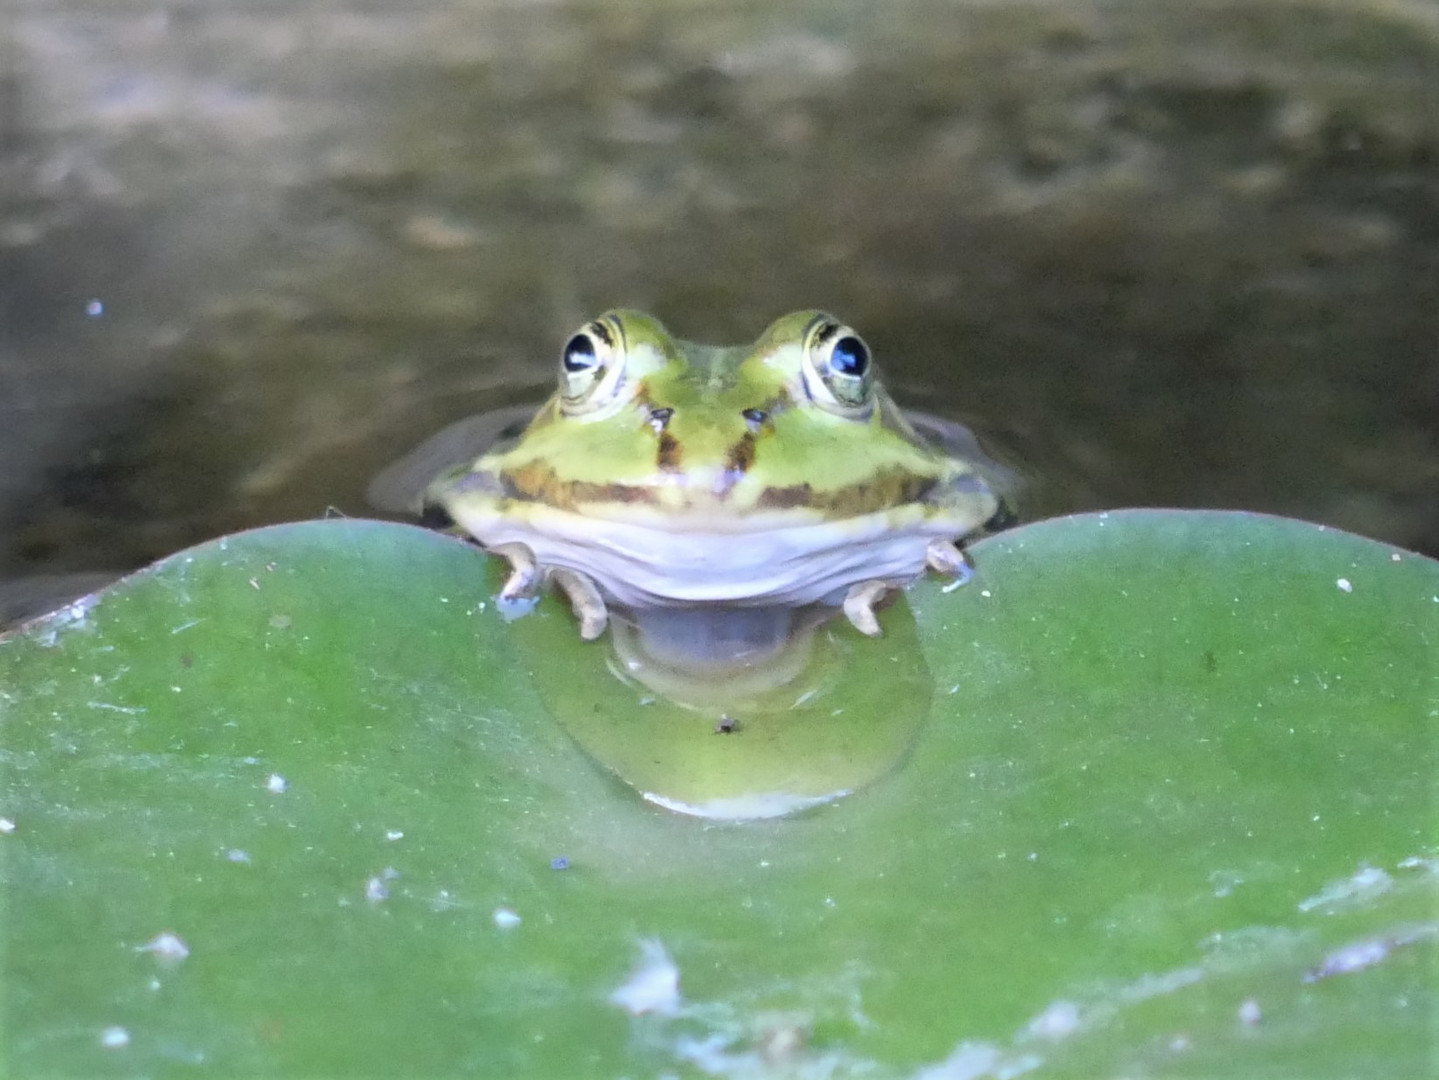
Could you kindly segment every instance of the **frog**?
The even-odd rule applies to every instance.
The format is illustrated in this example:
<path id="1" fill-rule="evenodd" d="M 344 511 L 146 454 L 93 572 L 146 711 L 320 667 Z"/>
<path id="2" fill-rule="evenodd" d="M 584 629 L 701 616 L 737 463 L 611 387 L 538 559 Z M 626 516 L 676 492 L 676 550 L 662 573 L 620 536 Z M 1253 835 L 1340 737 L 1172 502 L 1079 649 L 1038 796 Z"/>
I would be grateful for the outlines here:
<path id="1" fill-rule="evenodd" d="M 839 608 L 856 630 L 871 637 L 882 633 L 876 610 L 894 592 L 930 570 L 962 582 L 971 572 L 962 542 L 1008 517 L 1006 502 L 984 475 L 981 453 L 951 448 L 923 434 L 887 393 L 869 346 L 855 329 L 822 310 L 800 310 L 777 319 L 751 345 L 706 346 L 673 336 L 653 315 L 616 308 L 575 330 L 560 350 L 556 389 L 518 434 L 437 477 L 424 491 L 422 504 L 510 566 L 499 597 L 508 602 L 534 597 L 551 582 L 567 597 L 584 641 L 602 636 L 613 610 L 632 615 L 658 609 Z"/>

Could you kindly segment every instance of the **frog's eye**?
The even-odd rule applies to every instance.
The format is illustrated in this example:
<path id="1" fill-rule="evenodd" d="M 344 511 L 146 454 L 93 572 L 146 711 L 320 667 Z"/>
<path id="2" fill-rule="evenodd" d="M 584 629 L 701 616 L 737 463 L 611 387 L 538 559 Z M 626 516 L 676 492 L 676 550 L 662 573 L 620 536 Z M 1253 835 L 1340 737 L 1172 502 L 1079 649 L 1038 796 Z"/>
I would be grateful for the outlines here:
<path id="1" fill-rule="evenodd" d="M 602 405 L 612 399 L 620 383 L 623 365 L 623 352 L 619 327 L 605 317 L 590 323 L 569 339 L 561 353 L 560 387 L 564 408 L 570 412 L 584 412 Z"/>
<path id="2" fill-rule="evenodd" d="M 825 408 L 848 415 L 863 415 L 873 403 L 874 375 L 869 348 L 853 330 L 826 317 L 817 320 L 806 335 L 804 366 L 805 385 L 812 399 Z"/>

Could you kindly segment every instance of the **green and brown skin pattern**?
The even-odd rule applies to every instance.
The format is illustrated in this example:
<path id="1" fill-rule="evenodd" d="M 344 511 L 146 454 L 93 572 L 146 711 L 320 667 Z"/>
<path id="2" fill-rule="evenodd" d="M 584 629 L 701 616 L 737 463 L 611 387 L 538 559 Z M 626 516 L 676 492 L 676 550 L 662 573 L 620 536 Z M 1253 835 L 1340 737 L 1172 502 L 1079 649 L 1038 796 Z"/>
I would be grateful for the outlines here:
<path id="1" fill-rule="evenodd" d="M 807 603 L 847 588 L 846 613 L 866 634 L 879 632 L 869 607 L 888 590 L 930 567 L 958 573 L 963 560 L 953 542 L 989 521 L 1000 505 L 970 462 L 932 447 L 916 433 L 880 384 L 867 347 L 854 331 L 822 311 L 800 311 L 779 319 L 752 345 L 725 347 L 698 345 L 671 336 L 657 320 L 637 311 L 612 311 L 585 325 L 562 350 L 558 391 L 539 411 L 519 439 L 436 481 L 426 495 L 487 548 L 508 558 L 515 568 L 504 592 L 521 596 L 552 576 L 581 612 L 583 637 L 601 632 L 606 602 L 638 610 L 653 605 Z M 871 562 L 878 577 L 859 579 L 859 565 Z"/>
<path id="2" fill-rule="evenodd" d="M 796 343 L 813 324 L 835 321 L 817 311 L 796 312 L 778 321 L 753 346 L 715 347 L 674 340 L 652 316 L 617 310 L 592 323 L 591 330 L 613 335 L 628 357 L 643 356 L 643 370 L 632 370 L 633 393 L 604 417 L 566 414 L 559 393 L 543 405 L 513 451 L 480 459 L 453 491 L 479 490 L 498 495 L 508 503 L 536 503 L 555 508 L 650 505 L 683 512 L 711 509 L 739 513 L 800 509 L 831 518 L 849 518 L 906 504 L 944 501 L 944 482 L 956 484 L 965 496 L 978 486 L 961 482 L 972 470 L 925 447 L 888 394 L 878 385 L 863 416 L 825 413 L 794 393 L 799 376 Z"/>

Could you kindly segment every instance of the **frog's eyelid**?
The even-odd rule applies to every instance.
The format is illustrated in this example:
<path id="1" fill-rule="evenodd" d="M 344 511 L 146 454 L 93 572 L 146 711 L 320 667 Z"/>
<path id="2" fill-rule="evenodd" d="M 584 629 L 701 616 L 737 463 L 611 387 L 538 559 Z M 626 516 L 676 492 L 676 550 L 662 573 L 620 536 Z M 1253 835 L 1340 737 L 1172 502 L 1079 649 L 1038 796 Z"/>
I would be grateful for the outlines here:
<path id="1" fill-rule="evenodd" d="M 561 409 L 568 415 L 581 415 L 602 407 L 621 393 L 626 381 L 625 374 L 626 363 L 622 327 L 612 318 L 602 317 L 587 324 L 570 339 L 562 353 L 561 372 Z M 571 364 L 571 354 L 577 341 L 589 347 L 580 353 L 591 362 Z"/>
<path id="2" fill-rule="evenodd" d="M 588 328 L 590 332 L 600 339 L 604 344 L 612 350 L 616 348 L 616 340 L 614 332 L 607 319 L 599 319 L 591 323 Z"/>

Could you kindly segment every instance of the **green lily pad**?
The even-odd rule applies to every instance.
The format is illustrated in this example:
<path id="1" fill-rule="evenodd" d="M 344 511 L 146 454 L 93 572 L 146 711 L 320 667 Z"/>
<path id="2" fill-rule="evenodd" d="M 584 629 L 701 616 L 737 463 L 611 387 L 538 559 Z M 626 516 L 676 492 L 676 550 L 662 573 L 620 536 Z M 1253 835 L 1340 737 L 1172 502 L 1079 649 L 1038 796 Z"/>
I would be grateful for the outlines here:
<path id="1" fill-rule="evenodd" d="M 565 705 L 613 691 L 557 602 L 512 626 L 495 611 L 496 568 L 472 547 L 410 527 L 362 521 L 313 522 L 233 536 L 180 554 L 0 641 L 5 1063 L 11 1076 L 271 1075 L 758 1076 L 1422 1075 L 1432 1062 L 1439 860 L 1434 813 L 1439 749 L 1439 564 L 1307 523 L 1239 514 L 1136 511 L 1040 522 L 976 544 L 977 580 L 951 594 L 926 581 L 908 594 L 930 705 L 911 747 L 848 797 L 788 818 L 725 825 L 657 808 L 584 746 Z M 886 640 L 854 642 L 845 662 L 882 688 L 905 613 L 888 611 Z M 875 726 L 891 722 L 879 694 L 864 706 Z"/>

